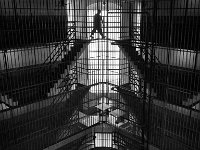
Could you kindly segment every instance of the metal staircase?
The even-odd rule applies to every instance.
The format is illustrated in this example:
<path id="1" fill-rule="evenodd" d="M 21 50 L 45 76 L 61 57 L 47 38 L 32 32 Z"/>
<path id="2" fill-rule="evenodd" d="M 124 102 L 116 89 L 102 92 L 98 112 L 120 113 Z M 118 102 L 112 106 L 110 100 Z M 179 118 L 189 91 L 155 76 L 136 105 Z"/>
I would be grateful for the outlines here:
<path id="1" fill-rule="evenodd" d="M 195 98 L 198 94 L 199 90 L 196 83 L 198 83 L 200 80 L 199 76 L 195 76 L 193 72 L 189 70 L 182 68 L 171 66 L 169 72 L 168 72 L 168 66 L 164 64 L 161 64 L 158 58 L 154 55 L 149 52 L 149 48 L 151 48 L 151 44 L 145 43 L 140 41 L 140 43 L 139 47 L 135 46 L 138 41 L 133 39 L 134 40 L 130 39 L 126 40 L 123 40 L 117 41 L 113 43 L 119 45 L 124 52 L 125 52 L 128 57 L 130 57 L 130 61 L 134 64 L 139 72 L 147 83 L 151 83 L 154 94 L 155 92 L 154 97 L 156 95 L 159 100 L 168 102 L 168 103 L 180 106 L 189 106 L 188 104 L 192 105 L 192 101 L 197 102 L 198 102 L 198 100 L 194 100 Z M 165 94 L 166 86 L 168 83 L 168 97 L 167 101 L 163 99 L 163 98 Z M 166 73 L 167 71 L 168 73 L 169 80 L 167 82 L 166 77 Z M 152 65 L 150 58 L 153 57 L 154 61 Z M 144 78 L 144 73 L 148 74 Z M 191 81 L 190 84 L 187 82 L 184 81 Z M 137 51 L 138 47 L 141 51 Z M 145 46 L 147 50 L 145 52 Z M 147 62 L 145 62 L 145 59 L 147 59 Z M 150 76 L 154 76 L 151 79 Z"/>
<path id="2" fill-rule="evenodd" d="M 132 108 L 133 112 L 136 116 L 137 119 L 138 117 L 139 124 L 143 124 L 144 128 L 145 135 L 150 134 L 150 138 L 151 144 L 157 147 L 160 147 L 162 143 L 159 143 L 159 139 L 161 141 L 164 134 L 165 140 L 165 146 L 170 146 L 170 141 L 174 141 L 174 145 L 170 149 L 183 148 L 183 147 L 188 150 L 193 149 L 190 147 L 186 145 L 193 145 L 194 150 L 199 148 L 199 147 L 198 143 L 195 143 L 192 139 L 191 135 L 192 136 L 196 137 L 198 140 L 200 137 L 198 131 L 194 131 L 192 127 L 190 127 L 190 123 L 191 123 L 196 127 L 200 125 L 200 121 L 199 119 L 194 117 L 194 118 L 185 114 L 182 114 L 173 110 L 167 109 L 164 104 L 157 104 L 152 101 L 151 103 L 147 102 L 143 102 L 145 101 L 143 99 L 138 97 L 134 92 L 130 92 L 130 91 L 127 87 L 127 89 L 119 87 L 115 89 L 120 93 L 120 94 L 126 101 L 127 104 Z M 180 124 L 181 120 L 187 121 L 186 122 L 186 124 Z M 150 114 L 145 117 L 145 122 L 143 121 L 144 117 L 144 114 Z M 179 133 L 184 133 L 184 135 L 180 136 L 179 137 Z M 162 116 L 166 116 L 165 120 Z M 143 110 L 139 108 L 144 108 L 144 110 Z M 172 123 L 171 120 L 175 120 Z M 148 120 L 148 116 L 149 118 L 150 116 L 149 121 Z M 150 112 L 149 110 L 148 108 L 150 108 Z M 146 128 L 149 127 L 151 128 Z"/>
<path id="3" fill-rule="evenodd" d="M 58 135 L 61 133 L 65 133 L 63 129 L 67 129 L 68 131 L 68 128 L 64 128 L 70 121 L 69 117 L 72 116 L 73 112 L 81 105 L 81 100 L 89 90 L 90 88 L 88 85 L 87 87 L 83 85 L 84 86 L 79 86 L 80 88 L 81 89 L 77 88 L 76 90 L 72 91 L 69 98 L 64 101 L 66 102 L 58 103 L 58 102 L 51 105 L 42 109 L 23 114 L 24 115 L 17 116 L 10 119 L 2 120 L 0 124 L 0 127 L 5 130 L 1 130 L 0 133 L 1 135 L 5 135 L 5 140 L 1 139 L 0 141 L 7 141 L 3 143 L 0 143 L 3 148 L 6 149 L 14 149 L 14 147 L 17 149 L 27 149 L 27 147 L 35 143 L 36 144 L 38 149 L 44 148 L 50 145 L 55 143 L 59 140 Z M 80 127 L 75 125 L 70 125 L 75 128 L 69 132 L 71 132 L 69 135 L 66 134 L 63 138 L 65 138 L 73 133 L 73 134 L 84 129 Z M 29 145 L 23 145 L 23 148 L 17 146 L 18 143 L 24 143 L 29 142 L 26 140 L 30 141 Z M 23 121 L 26 120 L 26 122 Z M 3 136 L 0 137 L 3 138 Z M 64 98 L 66 97 L 61 97 Z M 11 128 L 12 130 L 9 129 Z"/>
<path id="4" fill-rule="evenodd" d="M 75 44 L 67 54 L 64 54 L 64 57 L 60 60 L 62 61 L 57 61 L 58 57 L 58 55 L 50 56 L 54 61 L 50 63 L 51 64 L 45 62 L 41 65 L 25 68 L 20 68 L 16 71 L 17 70 L 9 70 L 9 72 L 5 72 L 6 78 L 1 78 L 0 83 L 1 81 L 0 88 L 2 92 L 2 96 L 6 94 L 8 98 L 13 100 L 13 102 L 18 102 L 18 105 L 21 106 L 40 101 L 46 99 L 48 95 L 47 94 L 49 91 L 60 78 L 66 79 L 60 75 L 66 72 L 66 78 L 69 71 L 64 69 L 68 69 L 71 64 L 76 58 L 77 54 L 80 52 L 84 42 L 81 40 L 75 40 L 74 42 Z M 59 55 L 63 54 L 65 49 L 67 45 L 61 45 L 61 47 L 55 52 L 56 54 L 58 50 L 59 51 Z M 71 86 L 73 85 L 71 84 L 67 84 Z"/>

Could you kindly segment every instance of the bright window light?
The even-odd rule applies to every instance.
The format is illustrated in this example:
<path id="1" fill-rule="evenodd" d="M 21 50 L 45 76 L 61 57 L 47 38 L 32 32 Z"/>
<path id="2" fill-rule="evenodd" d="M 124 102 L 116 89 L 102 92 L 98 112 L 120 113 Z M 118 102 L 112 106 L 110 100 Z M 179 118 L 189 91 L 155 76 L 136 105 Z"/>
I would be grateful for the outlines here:
<path id="1" fill-rule="evenodd" d="M 110 133 L 95 133 L 95 138 L 96 136 L 95 141 L 95 147 L 112 147 L 112 134 Z"/>
<path id="2" fill-rule="evenodd" d="M 99 39 L 97 40 L 92 41 L 88 47 L 88 55 L 89 67 L 88 65 L 89 71 L 89 85 L 101 82 L 106 82 L 111 83 L 117 85 L 119 85 L 119 54 L 120 50 L 118 46 L 116 45 L 112 45 L 113 40 L 117 40 L 119 39 L 120 35 L 120 13 L 110 13 L 110 14 L 106 11 L 102 11 L 102 13 L 101 14 L 105 22 L 103 30 L 104 34 L 106 38 L 113 39 L 111 40 L 103 40 L 100 34 L 96 32 L 94 35 L 94 39 Z M 108 85 L 104 84 L 106 85 L 101 85 L 93 86 L 90 90 L 90 92 L 97 93 L 104 93 L 109 92 L 109 93 L 113 92 L 110 87 L 110 85 L 107 89 Z M 89 37 L 93 28 L 93 17 L 96 13 L 96 10 L 89 10 L 87 15 L 91 17 L 88 18 L 88 37 Z M 116 11 L 117 10 L 112 10 L 112 12 Z M 106 21 L 109 20 L 109 22 Z"/>

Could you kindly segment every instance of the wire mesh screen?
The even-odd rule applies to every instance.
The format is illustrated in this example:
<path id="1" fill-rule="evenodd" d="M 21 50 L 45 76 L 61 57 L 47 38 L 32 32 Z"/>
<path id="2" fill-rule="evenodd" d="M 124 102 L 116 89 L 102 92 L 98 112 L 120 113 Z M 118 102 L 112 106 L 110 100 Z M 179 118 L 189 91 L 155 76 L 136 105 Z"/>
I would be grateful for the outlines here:
<path id="1" fill-rule="evenodd" d="M 28 0 L 0 0 L 0 149 L 10 150 L 14 149 L 21 150 L 57 149 L 86 150 L 97 148 L 128 149 L 140 150 L 145 149 L 200 150 L 200 92 L 199 87 L 200 79 L 199 30 L 200 2 L 196 0 Z M 102 25 L 95 25 L 95 18 L 96 14 L 100 20 L 96 21 Z"/>

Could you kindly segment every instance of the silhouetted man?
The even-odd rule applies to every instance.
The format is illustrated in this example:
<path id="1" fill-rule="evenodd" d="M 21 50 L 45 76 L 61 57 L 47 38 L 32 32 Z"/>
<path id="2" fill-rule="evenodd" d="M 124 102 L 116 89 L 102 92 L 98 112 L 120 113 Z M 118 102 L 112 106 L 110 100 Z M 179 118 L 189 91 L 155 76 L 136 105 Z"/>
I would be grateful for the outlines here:
<path id="1" fill-rule="evenodd" d="M 101 10 L 98 9 L 98 13 L 96 14 L 95 14 L 94 18 L 94 22 L 93 29 L 91 33 L 91 36 L 89 37 L 93 38 L 93 36 L 97 29 L 98 32 L 98 34 L 99 32 L 102 37 L 102 38 L 106 38 L 105 37 L 102 31 L 102 24 L 104 23 L 101 14 L 100 16 Z"/>

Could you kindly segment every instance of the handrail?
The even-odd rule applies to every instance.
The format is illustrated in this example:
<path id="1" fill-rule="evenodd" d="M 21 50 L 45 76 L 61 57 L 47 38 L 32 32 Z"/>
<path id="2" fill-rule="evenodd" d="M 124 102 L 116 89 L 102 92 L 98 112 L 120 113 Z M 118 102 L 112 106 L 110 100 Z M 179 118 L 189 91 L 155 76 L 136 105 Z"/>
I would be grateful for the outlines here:
<path id="1" fill-rule="evenodd" d="M 178 106 L 181 107 L 188 110 L 188 111 L 200 113 L 200 111 L 195 109 L 188 106 L 187 106 L 181 105 L 183 106 Z M 127 92 L 128 92 L 128 95 L 131 96 L 136 96 L 134 97 L 139 99 L 141 98 L 137 97 L 137 95 L 128 89 L 124 88 L 123 88 L 119 87 L 126 92 Z M 115 89 L 111 89 L 118 92 L 120 93 L 120 92 L 116 87 L 116 90 Z M 134 92 L 138 92 L 139 93 L 138 91 L 134 91 Z M 153 95 L 152 97 L 154 97 Z M 168 104 L 170 104 L 169 102 Z M 175 106 L 177 106 L 176 104 Z M 122 91 L 122 93 L 123 93 L 123 92 Z M 124 92 L 124 94 L 125 94 L 125 93 Z M 172 103 L 172 105 L 173 105 L 173 104 Z M 126 93 L 126 94 L 127 94 L 127 93 Z"/>
<path id="2" fill-rule="evenodd" d="M 87 127 L 84 129 L 75 133 L 64 138 L 58 141 L 56 141 L 58 142 L 45 148 L 44 150 L 53 150 L 58 149 L 63 146 L 67 144 L 68 144 L 76 139 L 77 138 L 75 137 L 80 138 L 84 136 L 94 130 L 94 128 L 98 125 L 100 125 L 99 121 L 98 123 L 94 124 L 94 125 Z"/>
<path id="3" fill-rule="evenodd" d="M 90 85 L 86 85 L 83 87 L 81 87 L 77 89 L 69 91 L 69 92 L 78 91 L 84 89 L 89 88 L 96 85 L 101 84 L 108 83 L 106 84 L 112 85 L 116 87 L 118 86 L 116 85 L 111 83 L 105 82 L 97 82 L 99 83 L 95 83 Z M 57 94 L 60 95 L 61 93 L 65 93 L 66 95 L 63 96 L 63 98 L 67 95 L 68 92 L 66 91 L 69 89 L 65 89 L 61 88 L 63 89 Z M 57 103 L 57 101 L 58 103 L 60 99 L 56 99 L 56 97 L 50 105 L 52 105 L 53 108 L 53 105 Z"/>
<path id="4" fill-rule="evenodd" d="M 58 49 L 58 51 L 56 51 L 56 49 L 57 47 L 50 54 L 43 63 L 44 65 L 49 60 L 49 58 L 51 58 L 50 60 L 51 63 L 51 60 L 53 60 L 57 53 L 58 53 L 64 44 L 68 44 L 74 38 L 68 39 L 68 37 L 70 37 L 74 32 L 77 32 L 75 31 L 75 24 L 73 24 L 73 26 L 70 28 L 68 29 L 68 34 L 69 32 L 71 33 L 69 34 L 69 36 L 67 37 L 68 40 L 67 42 L 65 40 L 64 43 L 62 43 L 62 46 Z M 51 55 L 56 51 L 56 53 L 53 55 L 53 58 L 51 58 Z M 59 57 L 62 52 L 59 53 L 59 56 L 57 56 L 56 61 L 58 57 Z M 73 30 L 74 32 L 70 32 L 71 31 L 71 29 L 74 29 L 74 30 Z M 74 37 L 74 36 L 73 36 Z M 66 42 L 66 43 L 65 43 Z"/>
<path id="5" fill-rule="evenodd" d="M 58 53 L 58 56 L 56 57 L 56 60 L 54 62 L 57 61 L 58 57 L 61 55 L 62 51 L 60 52 L 60 50 L 64 44 L 69 44 L 74 39 L 74 34 L 71 39 L 68 39 L 72 34 L 75 33 L 76 31 L 75 31 L 75 27 L 77 27 L 75 26 L 75 22 L 74 21 L 70 21 L 74 23 L 73 26 L 70 27 L 67 33 L 69 33 L 70 32 L 69 36 L 67 37 L 67 40 L 63 40 L 64 42 L 62 43 L 62 46 L 58 49 L 58 51 L 56 51 L 56 49 L 57 47 L 51 52 L 50 55 L 45 59 L 45 61 L 41 64 L 40 65 L 44 65 L 47 64 L 48 60 L 49 60 L 49 58 L 51 58 L 50 60 L 51 63 L 51 60 L 53 60 Z M 58 42 L 56 42 L 51 45 L 59 45 L 59 43 Z M 53 53 L 56 51 L 56 53 L 53 55 L 53 58 L 51 58 Z M 15 68 L 16 70 L 19 70 L 20 68 Z M 0 76 L 5 76 L 1 73 Z M 70 32 L 71 31 L 71 29 L 74 29 L 72 32 Z M 59 55 L 58 52 L 60 52 Z"/>
<path id="6" fill-rule="evenodd" d="M 195 102 L 194 103 L 189 105 L 188 107 L 191 107 L 189 108 L 196 106 L 199 102 L 200 104 L 200 100 L 199 100 Z"/>
<path id="7" fill-rule="evenodd" d="M 133 38 L 134 40 L 135 36 L 134 38 L 134 33 L 137 33 L 139 35 L 141 34 L 135 29 L 139 27 L 132 27 L 130 28 L 131 30 L 131 38 Z M 159 59 L 159 58 L 154 55 L 154 58 L 159 62 L 157 63 L 162 64 Z M 149 56 L 153 55 L 151 53 L 150 54 L 148 50 L 147 52 L 149 55 Z M 145 54 L 144 50 L 143 52 L 142 50 L 143 54 Z M 138 40 L 140 39 L 135 39 Z M 133 44 L 134 44 L 134 43 L 133 42 Z M 148 47 L 149 49 L 149 46 Z"/>
<path id="8" fill-rule="evenodd" d="M 53 101 L 56 99 L 58 98 L 56 97 L 62 97 L 63 96 L 64 97 L 73 92 L 74 92 L 87 88 L 91 86 L 83 86 L 85 87 L 81 87 L 77 89 L 68 91 L 66 90 L 63 92 L 59 92 L 58 94 L 51 96 L 47 97 L 49 98 L 43 99 L 44 100 L 51 99 L 52 97 Z M 7 108 L 9 109 L 2 110 L 1 109 L 0 114 L 4 112 L 9 111 L 13 109 L 22 108 L 20 107 L 28 106 L 26 105 L 22 105 L 18 106 L 14 106 Z M 50 107 L 53 102 L 49 104 L 49 108 Z M 32 104 L 34 103 L 29 103 Z"/>
<path id="9" fill-rule="evenodd" d="M 57 100 L 57 97 L 54 98 L 52 104 L 51 102 L 50 107 L 54 108 L 52 107 L 56 104 L 65 97 L 67 94 L 63 96 L 62 99 L 61 98 L 60 96 Z M 64 92 L 65 94 L 69 89 L 69 87 L 65 89 L 63 88 L 61 88 L 61 89 L 58 94 L 58 95 Z M 73 84 L 69 84 L 71 85 L 70 89 L 71 88 Z M 76 75 L 76 79 L 77 81 L 77 77 Z M 79 90 L 81 89 L 76 89 Z M 50 108 L 50 110 L 51 110 L 51 109 Z"/>
<path id="10" fill-rule="evenodd" d="M 62 53 L 63 51 L 62 52 L 62 47 L 66 44 L 68 44 L 73 40 L 74 36 L 73 32 L 74 34 L 76 32 L 75 29 L 75 22 L 72 27 L 68 30 L 68 32 L 71 31 L 72 28 L 73 30 L 74 31 L 70 32 L 70 36 L 67 37 L 67 39 L 69 40 L 65 40 L 62 44 L 58 49 L 57 52 L 56 49 L 58 47 L 56 47 L 46 59 L 42 64 L 44 64 L 42 65 L 49 64 L 47 62 L 50 57 L 51 58 L 49 63 L 54 63 L 55 63 Z M 39 72 L 39 73 L 43 72 L 46 68 L 42 68 L 44 69 Z M 68 39 L 68 38 L 73 34 L 73 35 L 71 39 Z M 55 51 L 56 51 L 52 58 L 51 57 L 51 56 Z M 53 62 L 51 62 L 51 59 L 52 60 L 55 59 Z M 48 68 L 52 67 L 50 66 L 52 65 L 48 66 Z M 59 45 L 58 42 L 57 44 Z M 56 55 L 56 58 L 55 57 Z"/>
<path id="11" fill-rule="evenodd" d="M 50 57 L 50 62 L 49 62 L 50 64 L 52 60 L 55 59 L 54 63 L 55 62 L 56 62 L 58 58 L 59 58 L 63 51 L 62 52 L 62 47 L 66 45 L 67 44 L 68 44 L 73 40 L 74 36 L 74 34 L 70 40 L 69 37 L 76 32 L 75 29 L 75 22 L 72 27 L 69 28 L 67 33 L 71 32 L 70 33 L 69 35 L 68 33 L 67 42 L 65 39 L 64 41 L 60 47 L 59 47 L 57 51 L 56 50 L 58 46 L 55 48 L 45 60 L 42 64 L 42 65 L 46 65 Z M 42 70 L 38 72 L 38 74 L 44 71 L 45 70 L 47 69 L 45 68 L 42 69 Z M 52 65 L 47 65 L 48 68 L 52 67 L 50 66 Z M 0 75 L 4 75 L 2 74 L 0 74 Z M 52 55 L 53 53 L 53 57 Z"/>
<path id="12" fill-rule="evenodd" d="M 162 64 L 158 58 L 154 55 L 154 59 L 155 57 L 157 61 L 159 64 Z M 147 50 L 147 55 L 148 53 L 150 57 L 151 55 Z M 144 53 L 146 52 L 142 51 L 143 54 L 146 54 Z M 149 61 L 152 61 L 150 60 L 152 59 L 148 58 Z"/>

